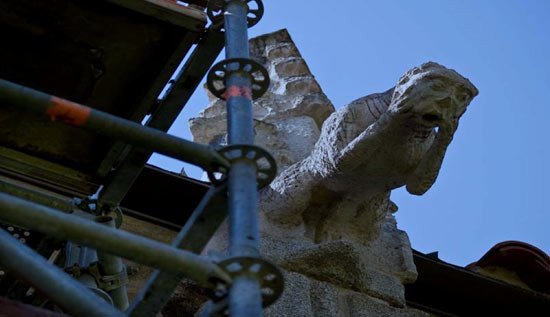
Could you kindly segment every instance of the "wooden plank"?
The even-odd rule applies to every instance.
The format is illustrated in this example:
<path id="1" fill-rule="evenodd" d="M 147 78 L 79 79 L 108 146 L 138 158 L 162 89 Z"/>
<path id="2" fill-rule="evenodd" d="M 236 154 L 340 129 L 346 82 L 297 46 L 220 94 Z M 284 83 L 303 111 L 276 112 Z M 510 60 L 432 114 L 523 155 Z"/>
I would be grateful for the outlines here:
<path id="1" fill-rule="evenodd" d="M 194 32 L 186 32 L 180 44 L 176 49 L 164 67 L 156 77 L 151 86 L 135 108 L 134 112 L 130 115 L 128 119 L 138 122 L 142 120 L 149 111 L 154 110 L 153 104 L 155 105 L 158 97 L 177 69 L 180 63 L 189 50 L 193 43 L 197 41 L 199 34 Z M 114 164 L 121 154 L 126 145 L 126 144 L 120 141 L 114 143 L 106 154 L 99 167 L 96 173 L 97 176 L 103 178 L 112 170 Z"/>
<path id="2" fill-rule="evenodd" d="M 27 86 L 125 118 L 141 122 L 144 115 L 152 110 L 158 95 L 183 57 L 202 33 L 189 31 L 183 28 L 105 1 L 88 1 L 56 0 L 42 1 L 0 0 L 0 37 L 10 46 L 0 51 L 0 60 L 5 61 L 0 68 L 0 78 Z M 0 107 L 0 142 L 2 146 L 70 168 L 96 178 L 95 172 L 107 154 L 114 140 L 72 127 L 53 123 L 40 115 L 35 115 Z M 185 38 L 188 47 L 179 46 Z M 179 55 L 176 61 L 174 54 Z"/>
<path id="3" fill-rule="evenodd" d="M 175 1 L 167 0 L 107 0 L 107 1 L 143 14 L 154 17 L 160 20 L 194 31 L 200 31 L 204 30 L 207 20 L 206 13 L 197 9 L 179 4 Z"/>

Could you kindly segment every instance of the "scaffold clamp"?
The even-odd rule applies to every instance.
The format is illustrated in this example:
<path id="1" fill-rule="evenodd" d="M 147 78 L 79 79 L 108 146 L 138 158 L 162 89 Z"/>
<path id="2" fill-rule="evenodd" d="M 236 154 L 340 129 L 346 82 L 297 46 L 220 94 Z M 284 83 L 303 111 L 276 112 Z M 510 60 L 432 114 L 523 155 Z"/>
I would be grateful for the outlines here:
<path id="1" fill-rule="evenodd" d="M 242 96 L 249 99 L 256 99 L 260 97 L 266 92 L 269 87 L 270 83 L 269 75 L 266 69 L 260 64 L 252 59 L 240 58 L 232 58 L 223 60 L 212 67 L 207 76 L 207 86 L 210 92 L 220 99 L 226 100 L 233 96 Z M 240 72 L 248 74 L 251 80 L 251 88 L 229 86 L 225 85 L 230 75 L 237 72 Z"/>
<path id="2" fill-rule="evenodd" d="M 253 161 L 256 165 L 257 178 L 258 188 L 262 188 L 266 186 L 275 178 L 277 170 L 275 159 L 265 150 L 260 147 L 251 145 L 231 145 L 225 147 L 218 151 L 222 155 L 230 162 L 234 162 L 241 159 L 247 159 Z M 208 172 L 209 181 L 216 185 L 225 182 L 228 174 L 228 172 L 224 173 L 220 173 Z"/>
<path id="3" fill-rule="evenodd" d="M 247 12 L 247 24 L 249 28 L 255 25 L 260 21 L 262 17 L 264 12 L 264 8 L 262 0 L 209 0 L 207 8 L 207 14 L 215 29 L 223 30 L 225 8 L 227 3 L 231 1 L 239 1 L 246 5 L 248 9 Z"/>
<path id="4" fill-rule="evenodd" d="M 277 266 L 266 260 L 254 257 L 235 257 L 221 261 L 218 265 L 228 273 L 233 279 L 244 276 L 255 280 L 259 283 L 262 299 L 262 306 L 267 307 L 274 303 L 282 294 L 284 287 L 284 280 L 282 272 Z M 229 294 L 229 289 L 222 287 L 216 290 L 212 296 L 215 307 L 213 313 L 214 316 L 227 316 L 227 298 Z"/>

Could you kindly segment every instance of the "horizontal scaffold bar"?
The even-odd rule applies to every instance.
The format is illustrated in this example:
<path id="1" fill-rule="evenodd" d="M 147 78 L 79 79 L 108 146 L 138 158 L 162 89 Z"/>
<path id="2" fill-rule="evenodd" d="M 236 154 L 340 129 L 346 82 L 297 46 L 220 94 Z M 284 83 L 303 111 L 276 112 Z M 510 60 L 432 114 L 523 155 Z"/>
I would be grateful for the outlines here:
<path id="1" fill-rule="evenodd" d="M 128 120 L 76 103 L 4 80 L 0 79 L 0 106 L 15 106 L 19 109 L 32 111 L 46 115 L 53 121 L 59 121 L 73 126 L 85 128 L 95 133 L 101 134 L 130 144 L 199 166 L 208 171 L 217 171 L 221 167 L 229 168 L 229 162 L 215 151 L 207 146 L 173 136 L 158 130 L 144 126 L 132 121 Z"/>
<path id="2" fill-rule="evenodd" d="M 59 238 L 72 241 L 80 244 L 102 250 L 145 265 L 180 274 L 193 280 L 203 287 L 212 288 L 216 286 L 215 281 L 230 283 L 231 279 L 226 273 L 210 260 L 190 252 L 178 249 L 162 243 L 124 231 L 111 228 L 77 216 L 65 213 L 0 192 L 0 221 L 37 231 Z"/>

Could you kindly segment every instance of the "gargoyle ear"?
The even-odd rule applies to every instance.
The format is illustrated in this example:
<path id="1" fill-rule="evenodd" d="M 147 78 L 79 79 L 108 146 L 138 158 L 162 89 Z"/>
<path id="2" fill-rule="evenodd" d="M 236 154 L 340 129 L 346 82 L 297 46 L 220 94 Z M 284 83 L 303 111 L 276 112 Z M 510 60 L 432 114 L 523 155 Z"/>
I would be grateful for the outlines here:
<path id="1" fill-rule="evenodd" d="M 460 89 L 461 90 L 460 95 L 459 93 L 457 98 L 461 100 L 458 100 L 464 104 L 462 108 L 458 109 L 456 116 L 458 118 L 460 118 L 466 111 L 468 107 L 468 106 L 475 96 L 476 95 L 472 95 L 471 91 L 466 88 L 468 87 L 461 86 Z"/>

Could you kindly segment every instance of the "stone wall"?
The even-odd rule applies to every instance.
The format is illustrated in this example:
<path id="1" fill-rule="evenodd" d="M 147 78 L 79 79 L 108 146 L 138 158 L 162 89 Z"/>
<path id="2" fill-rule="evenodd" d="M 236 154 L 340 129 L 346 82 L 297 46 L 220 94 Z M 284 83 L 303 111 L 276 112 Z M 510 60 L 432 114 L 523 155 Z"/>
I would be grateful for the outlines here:
<path id="1" fill-rule="evenodd" d="M 255 139 L 256 144 L 270 150 L 278 164 L 279 172 L 308 156 L 319 136 L 320 130 L 323 122 L 334 110 L 332 103 L 324 94 L 286 30 L 281 31 L 251 39 L 250 43 L 251 57 L 265 66 L 269 72 L 272 83 L 264 96 L 254 101 Z M 226 134 L 226 117 L 225 102 L 208 93 L 210 103 L 197 117 L 190 120 L 190 127 L 194 140 L 199 143 L 216 145 L 225 144 Z"/>

